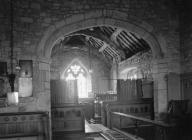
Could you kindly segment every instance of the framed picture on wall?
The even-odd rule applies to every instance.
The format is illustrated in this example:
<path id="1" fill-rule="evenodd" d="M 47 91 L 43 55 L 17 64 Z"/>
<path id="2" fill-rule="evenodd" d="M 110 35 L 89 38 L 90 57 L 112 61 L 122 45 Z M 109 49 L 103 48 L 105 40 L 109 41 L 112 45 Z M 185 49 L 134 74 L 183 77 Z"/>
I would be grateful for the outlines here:
<path id="1" fill-rule="evenodd" d="M 7 72 L 7 62 L 0 62 L 0 76 L 6 76 Z"/>
<path id="2" fill-rule="evenodd" d="M 33 73 L 32 64 L 33 64 L 32 60 L 19 60 L 19 66 L 21 67 L 20 72 L 20 77 L 32 77 Z"/>

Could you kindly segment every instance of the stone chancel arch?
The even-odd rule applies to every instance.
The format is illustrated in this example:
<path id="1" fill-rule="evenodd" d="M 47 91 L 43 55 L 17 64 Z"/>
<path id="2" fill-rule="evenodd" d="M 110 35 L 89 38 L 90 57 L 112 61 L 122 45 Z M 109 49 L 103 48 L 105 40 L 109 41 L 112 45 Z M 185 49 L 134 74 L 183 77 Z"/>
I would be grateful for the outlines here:
<path id="1" fill-rule="evenodd" d="M 52 25 L 46 30 L 37 47 L 37 54 L 38 54 L 47 58 L 50 58 L 52 48 L 57 41 L 58 40 L 71 33 L 85 28 L 96 26 L 106 25 L 109 26 L 119 27 L 134 33 L 140 36 L 146 41 L 147 41 L 151 48 L 153 55 L 154 58 L 161 58 L 163 54 L 162 53 L 160 44 L 155 36 L 154 28 L 150 25 L 143 21 L 139 21 L 139 20 L 133 17 L 127 17 L 129 16 L 125 13 L 120 12 L 116 11 L 106 10 L 96 10 L 98 11 L 93 11 L 88 13 L 82 14 L 78 14 L 65 19 Z"/>
<path id="2" fill-rule="evenodd" d="M 129 15 L 125 13 L 112 10 L 98 10 L 94 11 L 82 14 L 78 14 L 65 19 L 50 26 L 46 31 L 40 41 L 37 47 L 37 54 L 47 59 L 50 59 L 52 49 L 57 41 L 63 38 L 67 35 L 73 32 L 90 27 L 92 27 L 104 25 L 122 28 L 126 30 L 134 33 L 143 38 L 149 45 L 152 51 L 154 62 L 154 71 L 158 71 L 158 62 L 156 61 L 162 60 L 163 56 L 162 47 L 163 49 L 162 44 L 158 42 L 158 37 L 157 32 L 156 32 L 154 27 L 143 21 L 138 20 L 137 18 L 132 16 L 133 17 L 127 16 Z M 167 104 L 167 91 L 166 87 L 163 91 L 163 95 L 161 93 L 162 90 L 158 88 L 158 83 L 160 82 L 155 82 L 155 86 L 154 91 L 155 100 L 155 112 L 166 112 Z M 156 81 L 158 81 L 158 76 L 156 72 L 154 75 Z M 166 81 L 162 81 L 163 84 Z M 160 98 L 165 98 L 163 99 L 158 99 Z M 162 41 L 163 37 L 161 37 Z"/>

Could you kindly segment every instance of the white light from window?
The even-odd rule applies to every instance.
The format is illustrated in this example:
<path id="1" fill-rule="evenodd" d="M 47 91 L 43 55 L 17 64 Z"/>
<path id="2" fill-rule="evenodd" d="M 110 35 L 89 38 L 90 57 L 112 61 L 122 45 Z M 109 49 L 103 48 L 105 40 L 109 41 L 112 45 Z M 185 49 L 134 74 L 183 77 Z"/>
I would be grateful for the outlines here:
<path id="1" fill-rule="evenodd" d="M 66 72 L 68 73 L 66 73 L 67 77 L 64 79 L 69 80 L 77 80 L 77 82 L 78 94 L 79 98 L 87 98 L 88 96 L 88 89 L 87 80 L 88 80 L 86 76 L 88 74 L 86 74 L 84 69 L 80 66 L 76 64 L 71 66 L 70 66 Z"/>
<path id="2" fill-rule="evenodd" d="M 73 73 L 69 73 L 67 77 L 66 76 L 66 80 L 75 80 L 75 77 L 71 74 Z"/>

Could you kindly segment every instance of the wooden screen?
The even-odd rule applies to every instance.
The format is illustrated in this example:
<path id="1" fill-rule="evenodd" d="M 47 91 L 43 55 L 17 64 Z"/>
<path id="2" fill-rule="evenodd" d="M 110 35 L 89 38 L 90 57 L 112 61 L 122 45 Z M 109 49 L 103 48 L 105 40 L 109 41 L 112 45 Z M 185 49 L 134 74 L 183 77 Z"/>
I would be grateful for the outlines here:
<path id="1" fill-rule="evenodd" d="M 140 80 L 118 80 L 117 83 L 117 87 L 118 101 L 126 102 L 132 99 L 137 99 L 142 97 L 143 96 L 142 89 L 142 81 Z"/>
<path id="2" fill-rule="evenodd" d="M 56 107 L 52 108 L 52 128 L 53 132 L 66 131 L 84 131 L 84 119 L 83 110 L 83 106 L 79 105 L 66 105 L 62 107 Z"/>
<path id="3" fill-rule="evenodd" d="M 25 140 L 29 139 L 32 140 L 50 140 L 49 127 L 49 116 L 48 112 L 20 112 L 18 113 L 1 113 L 0 116 L 0 140 L 11 140 L 9 139 L 18 140 L 22 139 Z"/>
<path id="4" fill-rule="evenodd" d="M 77 81 L 75 80 L 71 80 L 67 81 L 63 80 L 51 80 L 51 98 L 52 106 L 59 106 L 65 104 L 76 104 L 78 102 L 77 85 Z"/>

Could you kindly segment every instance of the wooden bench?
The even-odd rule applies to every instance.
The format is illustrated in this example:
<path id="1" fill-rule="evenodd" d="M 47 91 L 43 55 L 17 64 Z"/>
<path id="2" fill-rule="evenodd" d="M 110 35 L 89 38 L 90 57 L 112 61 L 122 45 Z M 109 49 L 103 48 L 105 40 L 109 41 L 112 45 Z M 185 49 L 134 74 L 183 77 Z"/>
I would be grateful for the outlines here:
<path id="1" fill-rule="evenodd" d="M 0 116 L 0 140 L 43 140 L 48 140 L 50 139 L 49 126 L 49 113 L 47 112 L 19 112 L 15 113 L 1 113 Z"/>

